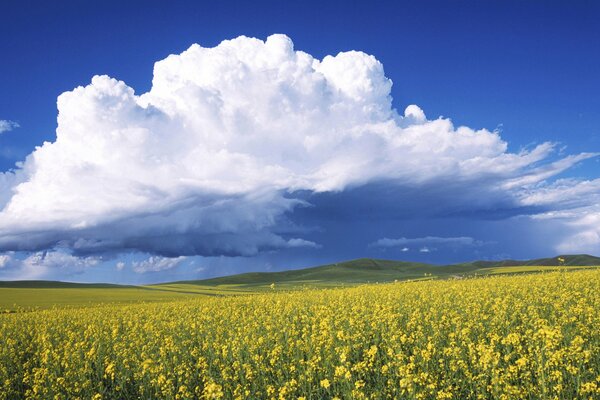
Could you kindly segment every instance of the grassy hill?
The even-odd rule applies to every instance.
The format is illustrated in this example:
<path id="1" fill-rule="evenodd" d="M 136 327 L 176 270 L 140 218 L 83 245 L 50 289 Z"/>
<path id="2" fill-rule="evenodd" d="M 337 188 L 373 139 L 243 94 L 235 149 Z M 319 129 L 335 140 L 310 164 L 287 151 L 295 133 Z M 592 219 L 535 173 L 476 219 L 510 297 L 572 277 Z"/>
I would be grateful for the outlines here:
<path id="1" fill-rule="evenodd" d="M 79 288 L 101 288 L 105 289 L 114 288 L 131 288 L 136 286 L 101 283 L 79 283 L 55 281 L 39 280 L 24 280 L 22 281 L 0 281 L 0 288 L 31 288 L 44 289 Z"/>
<path id="2" fill-rule="evenodd" d="M 493 261 L 478 261 L 449 265 L 441 265 L 365 258 L 303 269 L 274 272 L 254 272 L 215 278 L 202 280 L 180 281 L 152 286 L 189 286 L 193 285 L 207 287 L 231 287 L 244 288 L 261 287 L 275 283 L 285 288 L 292 286 L 338 286 L 342 284 L 356 284 L 402 280 L 458 278 L 476 275 L 483 275 L 503 273 L 520 273 L 542 271 L 557 269 L 578 269 L 593 266 L 600 266 L 600 258 L 587 255 L 565 255 L 550 258 L 522 261 L 513 260 Z"/>
<path id="3" fill-rule="evenodd" d="M 363 258 L 355 260 L 296 270 L 291 270 L 276 272 L 254 272 L 196 281 L 181 281 L 176 283 L 196 284 L 212 286 L 221 285 L 256 285 L 289 282 L 327 282 L 338 283 L 342 282 L 351 283 L 359 283 L 374 282 L 378 280 L 385 281 L 395 280 L 400 276 L 407 277 L 420 277 L 435 266 L 428 264 Z"/>
<path id="4" fill-rule="evenodd" d="M 18 309 L 45 308 L 57 306 L 90 306 L 100 304 L 178 300 L 200 295 L 217 296 L 247 294 L 275 290 L 293 290 L 308 287 L 331 287 L 350 286 L 368 283 L 436 279 L 455 279 L 472 276 L 527 273 L 556 270 L 569 270 L 600 267 L 600 258 L 586 255 L 564 255 L 559 257 L 521 261 L 514 260 L 494 261 L 479 261 L 450 265 L 437 265 L 409 262 L 365 258 L 303 269 L 274 272 L 254 272 L 210 279 L 172 282 L 145 286 L 130 286 L 99 283 L 89 284 L 48 281 L 24 281 L 0 282 L 0 310 L 14 311 Z"/>
<path id="5" fill-rule="evenodd" d="M 529 260 L 513 260 L 491 261 L 477 261 L 469 263 L 457 264 L 458 265 L 469 265 L 481 268 L 492 268 L 518 266 L 558 266 L 556 267 L 565 266 L 600 266 L 600 258 L 585 254 L 581 255 L 563 255 L 551 258 L 545 258 Z"/>
<path id="6" fill-rule="evenodd" d="M 121 304 L 145 302 L 157 302 L 184 299 L 196 293 L 189 293 L 183 290 L 177 292 L 155 288 L 149 288 L 142 286 L 122 285 L 102 283 L 79 283 L 36 280 L 26 281 L 0 281 L 0 313 L 21 310 L 43 309 L 55 307 L 81 307 L 96 306 L 104 304 Z"/>

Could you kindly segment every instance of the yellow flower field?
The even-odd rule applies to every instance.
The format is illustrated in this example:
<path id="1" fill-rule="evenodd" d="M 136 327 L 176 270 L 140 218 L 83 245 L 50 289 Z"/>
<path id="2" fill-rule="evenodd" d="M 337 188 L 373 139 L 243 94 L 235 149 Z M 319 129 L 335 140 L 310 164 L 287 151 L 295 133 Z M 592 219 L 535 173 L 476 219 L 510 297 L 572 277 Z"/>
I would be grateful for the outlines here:
<path id="1" fill-rule="evenodd" d="M 232 399 L 590 399 L 600 399 L 600 270 L 514 276 L 372 285 L 342 289 L 308 290 L 215 298 L 198 298 L 161 303 L 50 310 L 0 315 L 0 399 Z"/>

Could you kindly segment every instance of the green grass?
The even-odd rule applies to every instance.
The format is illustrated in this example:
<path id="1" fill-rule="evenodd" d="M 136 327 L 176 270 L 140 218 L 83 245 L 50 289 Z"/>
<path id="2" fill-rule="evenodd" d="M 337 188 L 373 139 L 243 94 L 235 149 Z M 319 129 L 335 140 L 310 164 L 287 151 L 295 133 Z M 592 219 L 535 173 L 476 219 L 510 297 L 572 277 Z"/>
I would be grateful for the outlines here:
<path id="1" fill-rule="evenodd" d="M 175 283 L 195 284 L 205 286 L 237 285 L 244 287 L 258 287 L 275 283 L 287 283 L 296 286 L 310 285 L 325 286 L 337 286 L 341 284 L 356 284 L 393 281 L 400 279 L 422 278 L 425 274 L 434 273 L 456 272 L 463 271 L 462 267 L 450 267 L 442 272 L 441 267 L 428 264 L 372 259 L 358 259 L 349 261 L 304 269 L 275 272 L 254 272 L 229 276 L 196 281 L 184 281 Z"/>
<path id="2" fill-rule="evenodd" d="M 73 288 L 99 288 L 108 289 L 125 288 L 127 287 L 132 288 L 136 288 L 136 286 L 128 285 L 123 285 L 103 283 L 79 283 L 55 281 L 35 280 L 24 280 L 22 281 L 0 281 L 0 288 L 34 288 L 39 289 L 44 288 L 48 289 Z"/>
<path id="3" fill-rule="evenodd" d="M 246 294 L 254 292 L 254 290 L 240 287 L 236 285 L 227 285 L 211 286 L 194 284 L 178 283 L 171 284 L 166 284 L 150 285 L 144 286 L 145 289 L 157 291 L 165 291 L 173 293 L 179 293 L 196 294 L 212 296 L 219 296 L 237 294 Z"/>
<path id="4" fill-rule="evenodd" d="M 31 287 L 21 288 L 12 288 L 2 287 L 0 291 L 0 311 L 9 312 L 20 310 L 43 309 L 55 307 L 77 307 L 96 306 L 100 304 L 112 304 L 117 303 L 121 304 L 145 302 L 155 302 L 168 301 L 189 298 L 190 294 L 160 290 L 150 290 L 142 288 L 121 287 L 109 288 L 35 288 Z"/>
<path id="5" fill-rule="evenodd" d="M 508 274 L 521 274 L 559 270 L 570 270 L 596 268 L 600 263 L 600 258 L 584 255 L 564 255 L 560 261 L 559 257 L 524 261 L 507 260 L 498 262 L 482 261 L 442 266 L 428 264 L 374 259 L 360 259 L 303 269 L 274 272 L 255 272 L 202 280 L 175 282 L 142 286 L 127 286 L 107 284 L 84 284 L 63 282 L 39 281 L 0 282 L 0 310 L 14 311 L 20 309 L 93 306 L 99 304 L 123 304 L 141 302 L 154 302 L 186 299 L 196 296 L 225 296 L 277 291 L 300 290 L 304 288 L 326 288 L 355 286 L 363 284 L 436 279 L 454 279 L 474 276 Z"/>
<path id="6" fill-rule="evenodd" d="M 523 261 L 508 260 L 495 262 L 483 261 L 442 266 L 420 263 L 373 259 L 360 259 L 303 269 L 277 272 L 254 272 L 204 280 L 184 281 L 155 285 L 159 287 L 183 285 L 193 285 L 205 291 L 215 287 L 229 292 L 240 291 L 259 291 L 270 290 L 270 284 L 275 283 L 275 289 L 283 290 L 307 287 L 329 287 L 350 286 L 368 283 L 414 280 L 460 278 L 479 275 L 540 272 L 561 269 L 580 268 L 594 268 L 589 266 L 600 265 L 600 258 L 584 255 L 566 255 L 552 258 Z M 563 257 L 564 261 L 560 261 L 559 257 Z"/>
<path id="7" fill-rule="evenodd" d="M 487 275 L 506 274 L 531 273 L 538 272 L 561 271 L 571 271 L 578 270 L 600 268 L 597 266 L 508 266 L 510 267 L 504 266 L 505 267 L 483 268 L 478 270 L 479 274 Z"/>

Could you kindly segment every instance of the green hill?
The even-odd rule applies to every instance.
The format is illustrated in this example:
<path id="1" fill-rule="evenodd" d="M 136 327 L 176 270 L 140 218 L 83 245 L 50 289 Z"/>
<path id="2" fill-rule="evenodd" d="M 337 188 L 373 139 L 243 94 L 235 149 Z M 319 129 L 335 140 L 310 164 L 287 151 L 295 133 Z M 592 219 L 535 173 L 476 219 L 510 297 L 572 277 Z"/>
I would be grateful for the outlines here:
<path id="1" fill-rule="evenodd" d="M 593 266 L 600 266 L 600 258 L 588 255 L 563 255 L 558 257 L 526 260 L 478 261 L 448 265 L 437 265 L 422 263 L 364 258 L 308 268 L 275 272 L 252 272 L 208 279 L 179 281 L 144 286 L 122 285 L 102 283 L 79 283 L 35 280 L 25 281 L 0 281 L 0 288 L 63 289 L 152 289 L 170 290 L 179 287 L 176 291 L 184 292 L 180 286 L 187 285 L 189 293 L 203 293 L 193 286 L 200 286 L 210 288 L 220 287 L 232 289 L 236 286 L 247 287 L 269 285 L 273 283 L 303 285 L 336 286 L 343 284 L 353 284 L 436 278 L 452 278 L 501 273 L 512 273 L 542 271 L 560 268 L 572 269 Z"/>
<path id="2" fill-rule="evenodd" d="M 116 288 L 131 288 L 136 286 L 101 283 L 79 283 L 55 281 L 37 280 L 24 280 L 22 281 L 0 281 L 0 288 L 42 288 L 49 289 L 72 288 L 101 288 L 105 289 Z"/>
<path id="3" fill-rule="evenodd" d="M 468 263 L 458 264 L 456 265 L 472 266 L 480 268 L 514 267 L 519 266 L 554 266 L 558 267 L 563 266 L 600 266 L 600 258 L 598 257 L 582 254 L 584 255 L 561 255 L 551 258 L 545 258 L 529 260 L 513 260 L 491 261 L 477 261 Z"/>
<path id="4" fill-rule="evenodd" d="M 398 276 L 417 277 L 423 276 L 424 272 L 435 267 L 429 264 L 373 259 L 366 258 L 302 269 L 273 272 L 254 272 L 222 277 L 203 280 L 173 282 L 180 283 L 206 285 L 210 286 L 223 285 L 254 285 L 289 282 L 313 282 L 317 281 L 357 283 L 395 280 Z"/>
<path id="5" fill-rule="evenodd" d="M 479 261 L 450 265 L 434 265 L 430 264 L 365 258 L 308 268 L 275 272 L 254 272 L 202 280 L 182 281 L 142 286 L 117 285 L 100 283 L 92 284 L 49 281 L 22 281 L 0 282 L 0 311 L 5 310 L 12 312 L 19 309 L 44 308 L 59 306 L 92 306 L 100 304 L 158 301 L 184 300 L 190 296 L 217 296 L 247 294 L 264 291 L 279 290 L 294 290 L 306 287 L 332 287 L 349 286 L 370 283 L 432 279 L 458 279 L 471 276 L 528 273 L 557 270 L 573 270 L 600 266 L 600 258 L 587 255 L 566 255 L 550 258 L 521 261 L 514 260 L 492 261 Z"/>
<path id="6" fill-rule="evenodd" d="M 478 261 L 449 265 L 436 265 L 410 262 L 364 258 L 309 268 L 276 272 L 254 272 L 215 278 L 202 280 L 181 281 L 161 284 L 155 286 L 170 285 L 193 285 L 214 287 L 235 286 L 248 287 L 270 285 L 271 283 L 284 284 L 288 286 L 306 285 L 311 286 L 337 286 L 341 284 L 354 284 L 380 282 L 386 282 L 401 280 L 457 278 L 476 275 L 483 275 L 503 273 L 519 273 L 543 271 L 561 268 L 576 269 L 592 266 L 600 266 L 600 258 L 587 255 L 565 255 L 550 258 L 522 261 L 513 260 L 493 261 Z"/>
<path id="7" fill-rule="evenodd" d="M 458 278 L 476 275 L 545 271 L 559 268 L 576 269 L 592 266 L 600 266 L 600 258 L 584 254 L 578 254 L 528 260 L 476 261 L 449 265 L 435 265 L 422 263 L 364 258 L 307 268 L 275 272 L 253 272 L 208 279 L 171 282 L 143 286 L 121 285 L 102 283 L 80 283 L 49 281 L 0 281 L 0 288 L 43 289 L 109 289 L 114 290 L 135 289 L 169 291 L 193 294 L 215 294 L 242 293 L 268 287 L 272 282 L 283 288 L 309 286 L 334 286 L 407 280 Z"/>

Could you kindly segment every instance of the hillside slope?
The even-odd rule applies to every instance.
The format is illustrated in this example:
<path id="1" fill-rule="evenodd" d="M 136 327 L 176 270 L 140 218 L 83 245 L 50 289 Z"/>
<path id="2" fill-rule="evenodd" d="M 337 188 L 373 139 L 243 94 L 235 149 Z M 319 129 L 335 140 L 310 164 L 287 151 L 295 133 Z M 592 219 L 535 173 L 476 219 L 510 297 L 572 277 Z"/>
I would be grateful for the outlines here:
<path id="1" fill-rule="evenodd" d="M 600 258 L 588 255 L 563 255 L 558 257 L 526 260 L 478 261 L 448 265 L 436 265 L 412 262 L 365 258 L 301 269 L 272 272 L 252 272 L 208 279 L 170 282 L 144 286 L 123 285 L 100 283 L 78 283 L 51 281 L 0 281 L 0 288 L 43 289 L 131 289 L 138 288 L 183 291 L 186 286 L 192 293 L 205 293 L 192 287 L 206 287 L 212 292 L 217 287 L 243 287 L 262 286 L 276 283 L 294 285 L 315 285 L 336 286 L 340 284 L 356 284 L 374 282 L 388 282 L 396 280 L 406 280 L 460 277 L 504 273 L 532 272 L 560 268 L 576 269 L 587 266 L 600 266 Z"/>
<path id="2" fill-rule="evenodd" d="M 439 267 L 428 264 L 363 258 L 349 261 L 302 269 L 276 272 L 254 272 L 215 278 L 203 280 L 173 282 L 180 283 L 207 285 L 236 285 L 259 284 L 269 284 L 275 282 L 307 282 L 322 281 L 355 283 L 393 280 L 402 277 L 406 278 L 423 276 L 425 272 Z"/>
<path id="3" fill-rule="evenodd" d="M 573 270 L 600 266 L 600 258 L 584 255 L 566 255 L 560 257 L 523 261 L 507 260 L 494 262 L 482 261 L 442 266 L 420 263 L 365 258 L 303 269 L 274 272 L 255 272 L 203 280 L 183 281 L 142 286 L 133 286 L 106 284 L 89 284 L 51 281 L 24 281 L 0 282 L 0 312 L 13 312 L 20 310 L 59 307 L 84 307 L 102 304 L 120 304 L 161 301 L 184 300 L 193 296 L 222 296 L 248 294 L 276 290 L 294 290 L 309 287 L 329 287 L 352 286 L 368 283 L 434 279 L 457 279 L 465 277 L 539 272 L 557 270 Z"/>
<path id="4" fill-rule="evenodd" d="M 396 280 L 405 280 L 459 277 L 490 274 L 532 272 L 560 268 L 576 268 L 588 266 L 600 266 L 600 258 L 587 255 L 563 255 L 558 257 L 521 261 L 514 260 L 492 261 L 478 261 L 449 265 L 436 265 L 421 263 L 364 258 L 309 268 L 276 272 L 254 272 L 209 279 L 172 282 L 164 285 L 181 285 L 220 286 L 224 285 L 253 286 L 267 285 L 272 283 L 303 284 L 313 285 L 320 284 L 334 285 L 344 283 L 353 284 L 373 282 L 388 282 Z M 525 267 L 541 267 L 539 268 L 523 268 Z"/>
<path id="5" fill-rule="evenodd" d="M 126 288 L 133 288 L 136 286 L 104 283 L 80 283 L 56 281 L 40 280 L 24 280 L 20 281 L 0 281 L 0 288 L 19 288 L 52 289 L 81 288 L 111 289 Z"/>
<path id="6" fill-rule="evenodd" d="M 457 264 L 455 265 L 469 266 L 481 268 L 492 268 L 518 266 L 554 266 L 558 267 L 563 266 L 600 266 L 600 258 L 590 255 L 582 254 L 580 255 L 562 255 L 551 258 L 544 258 L 528 260 L 512 260 L 490 261 L 477 261 L 466 263 Z"/>

